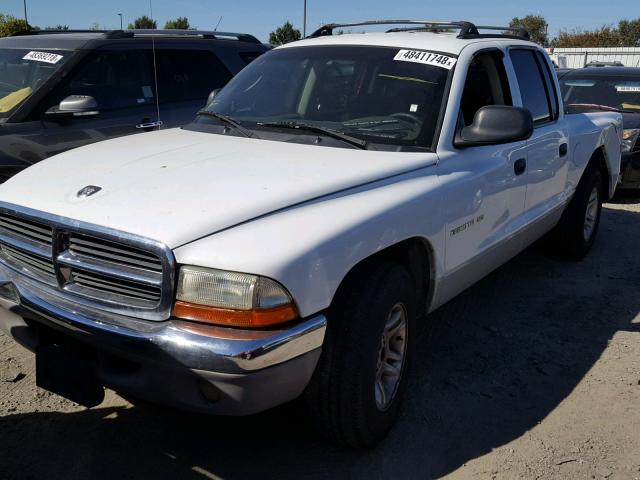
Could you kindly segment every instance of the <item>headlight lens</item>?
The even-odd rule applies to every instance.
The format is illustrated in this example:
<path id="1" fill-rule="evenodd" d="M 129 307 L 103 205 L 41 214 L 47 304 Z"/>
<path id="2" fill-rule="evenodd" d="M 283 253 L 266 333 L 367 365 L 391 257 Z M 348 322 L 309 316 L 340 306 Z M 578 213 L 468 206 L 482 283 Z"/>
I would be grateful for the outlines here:
<path id="1" fill-rule="evenodd" d="M 179 274 L 174 315 L 180 318 L 214 324 L 249 328 L 270 326 L 292 320 L 297 317 L 296 309 L 288 292 L 278 283 L 270 279 L 253 275 L 191 266 L 182 266 Z"/>
<path id="2" fill-rule="evenodd" d="M 627 129 L 623 131 L 622 150 L 624 152 L 629 152 L 633 149 L 636 142 L 640 133 L 640 129 Z"/>

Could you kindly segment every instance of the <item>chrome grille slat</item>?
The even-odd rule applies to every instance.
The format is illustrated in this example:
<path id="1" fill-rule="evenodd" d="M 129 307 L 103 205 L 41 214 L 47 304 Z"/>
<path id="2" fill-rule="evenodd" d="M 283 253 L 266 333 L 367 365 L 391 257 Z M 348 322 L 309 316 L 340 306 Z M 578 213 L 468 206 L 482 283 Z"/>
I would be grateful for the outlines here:
<path id="1" fill-rule="evenodd" d="M 71 235 L 69 242 L 69 250 L 74 253 L 78 253 L 104 261 L 127 265 L 133 268 L 155 271 L 162 271 L 162 264 L 159 258 L 137 249 L 100 240 L 89 237 L 75 235 Z"/>
<path id="2" fill-rule="evenodd" d="M 35 281 L 45 283 L 53 294 L 72 298 L 74 302 L 90 307 L 151 320 L 164 320 L 170 317 L 173 302 L 174 260 L 171 251 L 161 243 L 133 235 L 48 214 L 6 204 L 0 201 L 0 262 Z"/>
<path id="3" fill-rule="evenodd" d="M 4 230 L 19 236 L 27 237 L 27 239 L 43 243 L 46 245 L 51 245 L 53 229 L 35 222 L 24 221 L 7 215 L 0 215 L 0 230 Z"/>
<path id="4" fill-rule="evenodd" d="M 57 262 L 62 265 L 81 268 L 89 272 L 137 282 L 158 287 L 162 285 L 162 273 L 158 272 L 142 271 L 138 269 L 115 263 L 103 261 L 99 259 L 67 251 L 57 256 Z"/>
<path id="5" fill-rule="evenodd" d="M 106 290 L 112 293 L 128 296 L 139 299 L 154 300 L 159 300 L 160 296 L 160 288 L 146 288 L 142 285 L 134 285 L 132 281 L 125 284 L 123 282 L 117 283 L 98 275 L 91 274 L 84 272 L 73 271 L 71 277 L 74 283 L 83 286 L 99 289 Z"/>
<path id="6" fill-rule="evenodd" d="M 35 269 L 37 273 L 43 274 L 48 277 L 48 281 L 55 280 L 56 276 L 54 267 L 51 261 L 48 262 L 40 257 L 15 249 L 6 245 L 0 245 L 0 251 L 4 255 L 11 261 L 12 261 L 18 266 L 23 268 L 26 267 L 28 271 L 30 267 Z"/>

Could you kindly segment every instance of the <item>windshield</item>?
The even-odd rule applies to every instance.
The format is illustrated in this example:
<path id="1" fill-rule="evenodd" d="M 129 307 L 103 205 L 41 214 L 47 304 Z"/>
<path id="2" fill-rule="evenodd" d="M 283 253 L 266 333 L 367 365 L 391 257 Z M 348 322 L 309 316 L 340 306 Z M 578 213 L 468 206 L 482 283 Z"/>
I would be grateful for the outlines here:
<path id="1" fill-rule="evenodd" d="M 394 145 L 431 147 L 441 107 L 448 75 L 455 61 L 452 57 L 440 54 L 383 47 L 332 46 L 328 47 L 302 47 L 278 49 L 260 57 L 239 73 L 214 99 L 208 110 L 231 117 L 247 128 L 262 130 L 279 128 L 274 123 L 285 123 L 330 129 L 368 142 Z M 197 122 L 212 121 L 202 115 Z M 309 133 L 307 129 L 301 129 L 300 133 Z"/>
<path id="2" fill-rule="evenodd" d="M 46 81 L 65 61 L 69 57 L 71 52 L 64 51 L 17 49 L 0 49 L 0 118 L 6 118 L 18 106 L 22 103 Z"/>
<path id="3" fill-rule="evenodd" d="M 601 107 L 606 107 L 627 112 L 633 112 L 640 113 L 640 78 L 624 76 L 598 76 L 579 77 L 575 76 L 566 77 L 560 80 L 563 99 L 568 111 Z"/>

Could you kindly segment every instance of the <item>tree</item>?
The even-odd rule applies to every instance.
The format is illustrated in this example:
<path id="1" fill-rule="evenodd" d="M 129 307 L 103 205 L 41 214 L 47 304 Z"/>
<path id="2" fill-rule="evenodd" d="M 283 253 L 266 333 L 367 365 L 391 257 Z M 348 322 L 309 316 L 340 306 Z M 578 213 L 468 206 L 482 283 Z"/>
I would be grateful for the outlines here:
<path id="1" fill-rule="evenodd" d="M 610 26 L 603 26 L 598 29 L 590 31 L 588 30 L 561 31 L 553 41 L 552 46 L 558 48 L 577 48 L 600 47 L 615 47 L 620 46 L 620 37 L 617 29 Z"/>
<path id="2" fill-rule="evenodd" d="M 178 17 L 177 19 L 173 20 L 168 20 L 165 24 L 164 28 L 167 29 L 178 29 L 187 30 L 191 28 L 187 17 Z"/>
<path id="3" fill-rule="evenodd" d="M 531 14 L 522 18 L 514 17 L 511 21 L 509 25 L 510 28 L 524 28 L 529 32 L 531 40 L 543 46 L 547 46 L 549 44 L 548 33 L 548 24 L 543 16 L 539 15 L 531 15 Z"/>
<path id="4" fill-rule="evenodd" d="M 128 29 L 156 29 L 157 25 L 156 21 L 144 15 L 135 19 L 133 23 L 128 25 Z"/>
<path id="5" fill-rule="evenodd" d="M 96 22 L 93 22 L 89 28 L 90 30 L 94 30 L 95 31 L 100 30 L 100 25 Z"/>
<path id="6" fill-rule="evenodd" d="M 618 34 L 620 38 L 620 46 L 625 47 L 633 47 L 640 46 L 640 18 L 633 20 L 623 20 L 619 22 L 618 29 Z"/>
<path id="7" fill-rule="evenodd" d="M 55 26 L 47 26 L 43 29 L 46 30 L 55 30 L 64 31 L 69 30 L 69 26 L 67 25 L 63 25 L 59 24 Z"/>
<path id="8" fill-rule="evenodd" d="M 0 37 L 5 37 L 17 32 L 33 30 L 33 29 L 25 20 L 19 19 L 9 15 L 0 14 Z"/>
<path id="9" fill-rule="evenodd" d="M 294 41 L 301 40 L 301 34 L 300 30 L 294 28 L 292 24 L 288 21 L 274 31 L 270 33 L 269 39 L 269 43 L 276 45 L 282 45 Z"/>

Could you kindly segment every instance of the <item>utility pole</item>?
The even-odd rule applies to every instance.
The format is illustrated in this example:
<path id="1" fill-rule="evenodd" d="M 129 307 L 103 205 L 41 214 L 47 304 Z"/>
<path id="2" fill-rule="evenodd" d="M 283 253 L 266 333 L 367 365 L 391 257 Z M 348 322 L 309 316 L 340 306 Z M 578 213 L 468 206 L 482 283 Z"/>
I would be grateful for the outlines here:
<path id="1" fill-rule="evenodd" d="M 123 14 L 121 13 L 116 14 L 120 17 L 120 30 L 123 30 Z"/>
<path id="2" fill-rule="evenodd" d="M 27 0 L 23 0 L 24 8 L 24 16 L 25 22 L 28 28 L 27 10 L 26 1 Z"/>
<path id="3" fill-rule="evenodd" d="M 303 30 L 303 38 L 307 37 L 306 36 L 307 17 L 307 0 L 304 0 L 304 11 Z"/>

